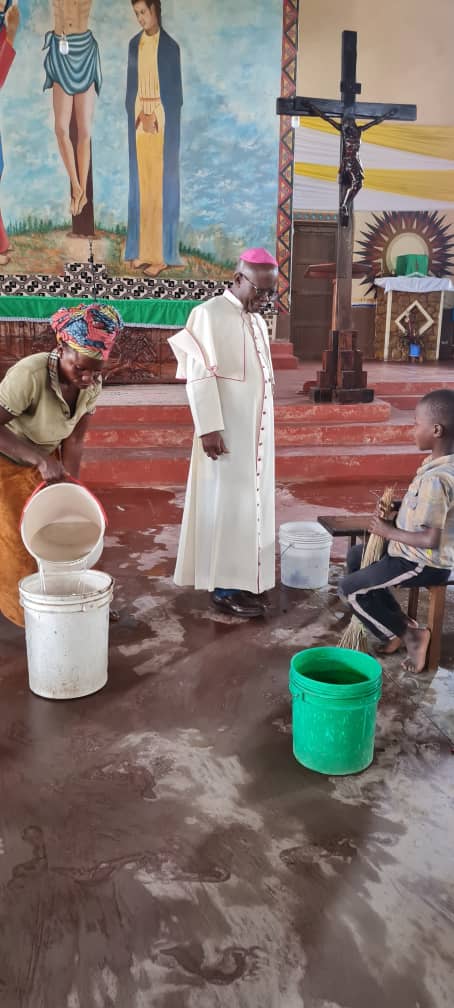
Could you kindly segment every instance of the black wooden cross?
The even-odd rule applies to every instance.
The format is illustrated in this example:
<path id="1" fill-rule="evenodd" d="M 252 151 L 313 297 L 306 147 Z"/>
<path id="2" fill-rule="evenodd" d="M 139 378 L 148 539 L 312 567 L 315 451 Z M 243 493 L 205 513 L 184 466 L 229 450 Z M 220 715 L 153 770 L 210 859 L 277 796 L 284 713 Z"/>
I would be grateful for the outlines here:
<path id="1" fill-rule="evenodd" d="M 315 99 L 300 96 L 277 99 L 277 114 L 289 116 L 311 116 L 323 118 L 339 131 L 341 139 L 339 173 L 339 205 L 336 265 L 327 264 L 326 275 L 335 280 L 335 296 L 334 327 L 330 337 L 329 349 L 323 354 L 323 371 L 318 373 L 319 385 L 313 391 L 313 398 L 320 402 L 335 399 L 342 402 L 369 401 L 373 400 L 373 390 L 367 388 L 367 375 L 362 370 L 361 354 L 356 348 L 357 334 L 353 332 L 351 304 L 352 292 L 353 236 L 353 201 L 362 186 L 364 175 L 359 155 L 362 132 L 387 119 L 413 122 L 416 118 L 416 105 L 394 105 L 356 101 L 356 96 L 361 93 L 361 84 L 356 81 L 357 32 L 343 31 L 342 40 L 341 100 Z M 356 122 L 356 117 L 366 121 L 359 126 Z"/>

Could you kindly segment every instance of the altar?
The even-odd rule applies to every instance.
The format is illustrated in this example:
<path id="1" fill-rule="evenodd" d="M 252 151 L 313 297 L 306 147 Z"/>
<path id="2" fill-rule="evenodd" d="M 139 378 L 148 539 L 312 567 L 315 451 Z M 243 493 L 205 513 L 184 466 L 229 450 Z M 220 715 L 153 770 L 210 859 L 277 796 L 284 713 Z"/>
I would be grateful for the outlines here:
<path id="1" fill-rule="evenodd" d="M 105 369 L 104 384 L 149 384 L 174 381 L 176 368 L 174 356 L 167 341 L 170 335 L 185 325 L 191 309 L 201 302 L 187 299 L 175 300 L 159 298 L 108 299 L 108 303 L 121 314 L 124 326 Z M 27 355 L 52 349 L 55 344 L 55 339 L 50 326 L 50 318 L 61 306 L 70 307 L 84 302 L 85 297 L 13 296 L 0 296 L 0 379 L 12 364 Z"/>
<path id="2" fill-rule="evenodd" d="M 405 276 L 376 277 L 377 298 L 374 347 L 376 360 L 399 361 L 406 359 L 402 346 L 408 317 L 411 316 L 422 348 L 422 360 L 432 361 L 439 360 L 443 315 L 447 299 L 451 305 L 454 288 L 454 277 Z"/>

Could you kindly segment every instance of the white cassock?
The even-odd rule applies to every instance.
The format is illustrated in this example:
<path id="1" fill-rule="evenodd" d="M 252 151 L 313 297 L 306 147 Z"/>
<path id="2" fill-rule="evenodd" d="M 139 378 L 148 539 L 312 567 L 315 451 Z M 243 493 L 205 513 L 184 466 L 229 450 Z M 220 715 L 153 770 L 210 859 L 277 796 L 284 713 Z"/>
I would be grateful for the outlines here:
<path id="1" fill-rule="evenodd" d="M 270 589 L 275 582 L 274 422 L 273 411 L 273 376 L 267 328 L 259 314 L 246 312 L 240 302 L 229 290 L 222 295 L 203 303 L 192 311 L 185 328 L 168 340 L 178 361 L 177 377 L 185 379 L 195 432 L 175 574 L 175 584 L 212 591 L 216 588 L 242 589 L 257 593 Z M 221 430 L 228 453 L 213 461 L 203 451 L 201 435 Z"/>

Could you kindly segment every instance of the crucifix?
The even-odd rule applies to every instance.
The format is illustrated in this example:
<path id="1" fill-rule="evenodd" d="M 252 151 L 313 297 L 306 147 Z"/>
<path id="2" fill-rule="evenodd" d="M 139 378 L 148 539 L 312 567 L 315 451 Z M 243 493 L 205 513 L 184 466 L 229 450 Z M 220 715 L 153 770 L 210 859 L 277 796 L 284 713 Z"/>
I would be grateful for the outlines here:
<path id="1" fill-rule="evenodd" d="M 364 174 L 359 155 L 362 132 L 387 119 L 413 122 L 416 118 L 416 106 L 407 104 L 395 105 L 356 101 L 356 96 L 361 93 L 361 84 L 356 81 L 357 32 L 343 31 L 342 38 L 341 100 L 315 99 L 300 96 L 277 99 L 277 115 L 319 117 L 330 123 L 340 134 L 340 159 L 338 176 L 339 190 L 339 204 L 337 238 L 337 263 L 314 267 L 314 275 L 334 279 L 333 327 L 329 340 L 329 347 L 323 354 L 322 370 L 317 373 L 317 384 L 310 392 L 315 401 L 336 401 L 344 403 L 372 401 L 374 393 L 367 386 L 367 373 L 362 370 L 362 354 L 357 348 L 357 334 L 352 327 L 353 211 L 354 200 L 362 186 Z M 364 121 L 360 126 L 356 121 L 357 117 Z M 307 272 L 311 276 L 311 266 Z"/>

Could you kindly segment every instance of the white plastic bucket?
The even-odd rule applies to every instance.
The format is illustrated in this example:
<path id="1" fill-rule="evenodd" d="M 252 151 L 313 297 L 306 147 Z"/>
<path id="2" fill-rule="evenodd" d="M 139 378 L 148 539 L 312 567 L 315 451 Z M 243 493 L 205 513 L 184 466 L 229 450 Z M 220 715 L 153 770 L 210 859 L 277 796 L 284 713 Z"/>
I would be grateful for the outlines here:
<path id="1" fill-rule="evenodd" d="M 286 586 L 294 588 L 314 589 L 326 586 L 328 582 L 330 554 L 332 537 L 318 522 L 293 522 L 281 525 L 279 531 L 279 539 L 281 555 L 281 581 Z"/>
<path id="2" fill-rule="evenodd" d="M 70 570 L 77 571 L 93 567 L 102 554 L 106 521 L 104 510 L 95 496 L 81 484 L 73 482 L 63 482 L 40 486 L 25 504 L 21 520 L 21 534 L 25 547 L 43 571 L 56 572 Z"/>
<path id="3" fill-rule="evenodd" d="M 27 655 L 30 689 L 39 696 L 54 699 L 68 699 L 86 696 L 101 689 L 107 681 L 109 620 L 109 608 L 113 593 L 113 578 L 104 572 L 90 570 L 77 572 L 34 574 L 23 579 L 19 585 L 20 601 L 24 609 Z"/>

